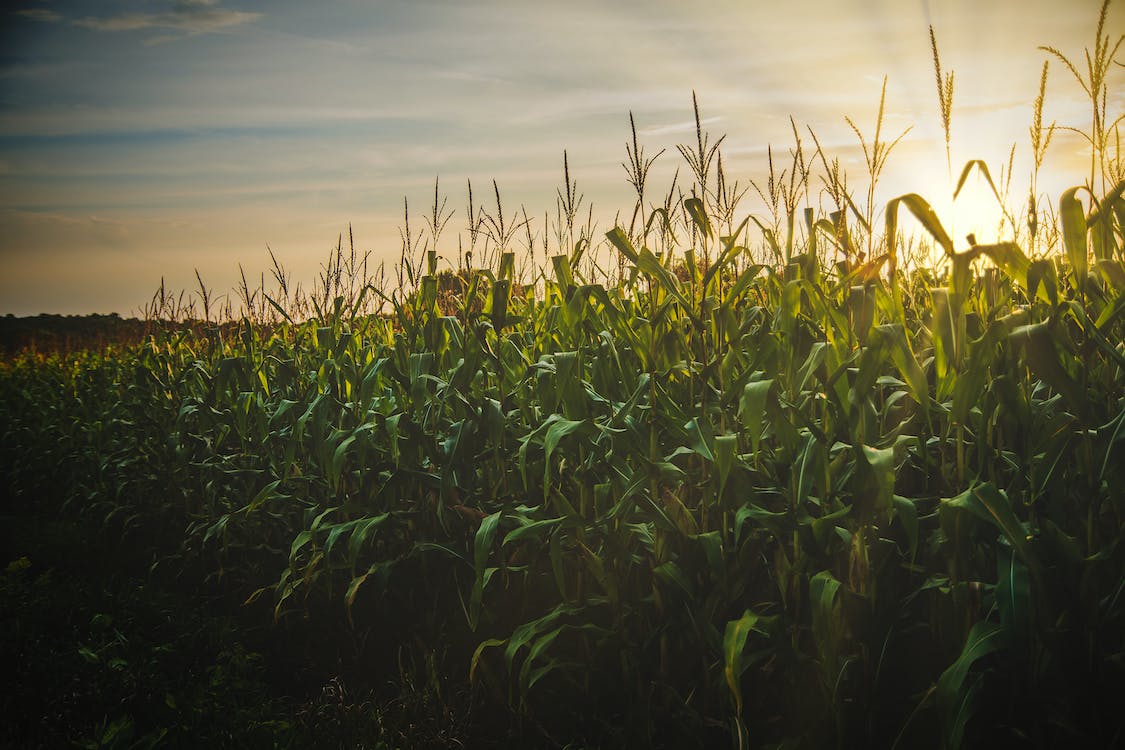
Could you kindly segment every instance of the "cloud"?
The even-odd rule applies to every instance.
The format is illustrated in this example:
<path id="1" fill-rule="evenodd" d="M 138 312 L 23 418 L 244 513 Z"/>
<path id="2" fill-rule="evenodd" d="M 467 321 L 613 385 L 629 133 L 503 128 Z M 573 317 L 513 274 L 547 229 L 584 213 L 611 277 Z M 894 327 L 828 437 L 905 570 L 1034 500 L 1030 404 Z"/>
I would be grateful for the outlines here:
<path id="1" fill-rule="evenodd" d="M 74 25 L 99 31 L 129 31 L 150 28 L 160 25 L 155 20 L 160 16 L 152 15 L 123 15 L 104 19 L 88 17 L 74 21 Z"/>
<path id="2" fill-rule="evenodd" d="M 694 119 L 661 126 L 655 126 L 639 129 L 639 133 L 644 136 L 656 136 L 694 132 L 697 124 Z M 701 118 L 699 125 L 706 126 L 722 121 L 722 117 L 717 116 Z"/>
<path id="3" fill-rule="evenodd" d="M 252 21 L 260 17 L 260 13 L 237 11 L 220 8 L 215 1 L 195 0 L 175 3 L 168 12 L 155 14 L 129 14 L 104 18 L 88 17 L 74 21 L 76 25 L 100 31 L 128 31 L 149 28 L 168 28 L 193 33 L 204 33 L 217 31 Z"/>
<path id="4" fill-rule="evenodd" d="M 183 35 L 191 35 L 218 32 L 254 21 L 261 17 L 261 13 L 232 10 L 220 7 L 219 0 L 175 0 L 167 11 L 158 13 L 135 13 L 104 17 L 85 17 L 73 20 L 74 25 L 96 31 L 109 32 L 137 31 L 150 29 L 171 30 Z M 154 39 L 149 42 L 166 41 L 177 37 L 165 35 Z M 43 18 L 39 20 L 58 20 Z"/>
<path id="5" fill-rule="evenodd" d="M 57 12 L 42 8 L 33 8 L 29 9 L 16 10 L 16 14 L 35 21 L 51 23 L 56 23 L 62 21 L 63 17 Z"/>

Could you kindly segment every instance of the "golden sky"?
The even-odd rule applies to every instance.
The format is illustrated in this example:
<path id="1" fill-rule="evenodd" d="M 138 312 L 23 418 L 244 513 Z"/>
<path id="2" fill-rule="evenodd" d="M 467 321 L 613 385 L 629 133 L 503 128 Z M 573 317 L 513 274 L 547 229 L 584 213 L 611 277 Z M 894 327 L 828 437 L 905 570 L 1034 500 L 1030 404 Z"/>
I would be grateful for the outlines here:
<path id="1" fill-rule="evenodd" d="M 399 257 L 403 197 L 409 197 L 416 229 L 438 176 L 455 212 L 438 250 L 452 258 L 465 225 L 466 182 L 471 179 L 477 201 L 491 200 L 491 180 L 498 181 L 507 213 L 523 204 L 540 236 L 562 181 L 562 153 L 604 233 L 633 203 L 622 167 L 631 111 L 648 154 L 668 148 L 652 170 L 653 202 L 682 162 L 674 145 L 694 141 L 693 90 L 712 138 L 725 134 L 722 157 L 730 179 L 764 181 L 767 145 L 784 162 L 793 144 L 790 115 L 809 144 L 808 126 L 843 164 L 858 195 L 865 191 L 861 154 L 845 116 L 871 134 L 883 81 L 887 77 L 885 134 L 911 129 L 892 156 L 880 194 L 885 199 L 911 190 L 947 206 L 949 187 L 928 31 L 934 25 L 944 68 L 955 72 L 952 145 L 954 172 L 968 159 L 984 159 L 996 174 L 1016 143 L 1013 194 L 1024 196 L 1029 172 L 1027 133 L 1045 54 L 1038 45 L 1053 45 L 1077 61 L 1092 44 L 1100 3 L 1047 0 L 797 0 L 773 3 L 574 0 L 569 2 L 398 0 L 330 2 L 222 0 L 110 0 L 98 3 L 25 0 L 0 19 L 0 314 L 137 312 L 164 278 L 170 288 L 194 288 L 196 270 L 221 293 L 234 288 L 241 264 L 253 276 L 269 267 L 268 247 L 307 283 L 350 222 L 359 248 L 391 263 Z M 1080 128 L 1089 125 L 1089 104 L 1068 72 L 1052 62 L 1044 118 Z M 1050 194 L 1086 180 L 1088 160 L 1077 137 L 1058 135 L 1039 186 Z M 1115 38 L 1125 30 L 1125 7 L 1112 4 L 1106 31 Z M 1117 67 L 1108 107 L 1114 116 L 1123 110 L 1122 69 Z M 761 210 L 748 196 L 739 214 Z"/>

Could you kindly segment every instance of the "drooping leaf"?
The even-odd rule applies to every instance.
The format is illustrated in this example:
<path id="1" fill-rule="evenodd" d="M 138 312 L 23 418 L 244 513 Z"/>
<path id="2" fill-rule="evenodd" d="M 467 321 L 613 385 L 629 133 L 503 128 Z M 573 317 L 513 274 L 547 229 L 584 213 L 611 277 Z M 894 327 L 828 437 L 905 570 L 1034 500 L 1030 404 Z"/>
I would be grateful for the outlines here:
<path id="1" fill-rule="evenodd" d="M 1044 322 L 1022 326 L 1013 330 L 1009 336 L 1012 341 L 1023 346 L 1025 350 L 1027 361 L 1033 373 L 1042 379 L 1064 397 L 1072 408 L 1081 416 L 1085 416 L 1088 406 L 1088 400 L 1082 387 L 1064 368 L 1055 345 L 1055 338 L 1049 322 Z"/>
<path id="2" fill-rule="evenodd" d="M 906 207 L 949 257 L 954 254 L 953 244 L 935 212 L 928 202 L 918 194 L 909 193 L 890 200 L 885 209 L 885 222 L 887 249 L 887 253 L 893 257 L 896 253 L 898 214 L 898 210 L 900 206 Z"/>
<path id="3" fill-rule="evenodd" d="M 723 641 L 724 667 L 724 674 L 729 691 L 735 703 L 735 710 L 736 716 L 741 716 L 743 705 L 741 685 L 741 677 L 743 673 L 743 654 L 748 638 L 758 621 L 758 616 L 747 609 L 739 619 L 730 621 L 726 624 Z"/>
<path id="4" fill-rule="evenodd" d="M 488 581 L 495 569 L 487 565 L 502 514 L 498 512 L 486 516 L 482 521 L 476 532 L 474 539 L 474 566 L 476 574 L 470 600 L 469 621 L 470 629 L 475 631 L 478 626 L 483 599 L 483 593 Z"/>
<path id="5" fill-rule="evenodd" d="M 871 470 L 877 493 L 873 508 L 878 512 L 888 511 L 892 506 L 893 500 L 895 479 L 894 448 L 877 449 L 863 444 L 862 453 Z"/>
<path id="6" fill-rule="evenodd" d="M 980 687 L 978 680 L 970 677 L 970 671 L 975 663 L 988 655 L 1006 647 L 1006 633 L 1002 626 L 986 621 L 979 621 L 972 628 L 958 658 L 942 674 L 937 682 L 936 696 L 943 723 L 943 747 L 953 750 L 960 747 L 965 728 L 976 709 L 976 700 Z"/>
<path id="7" fill-rule="evenodd" d="M 751 439 L 754 452 L 757 453 L 760 445 L 767 402 L 774 384 L 773 378 L 748 382 L 744 387 L 739 406 L 739 415 Z"/>
<path id="8" fill-rule="evenodd" d="M 711 225 L 708 215 L 702 201 L 698 198 L 694 198 L 685 199 L 684 206 L 697 230 L 702 237 L 709 238 L 714 234 Z"/>

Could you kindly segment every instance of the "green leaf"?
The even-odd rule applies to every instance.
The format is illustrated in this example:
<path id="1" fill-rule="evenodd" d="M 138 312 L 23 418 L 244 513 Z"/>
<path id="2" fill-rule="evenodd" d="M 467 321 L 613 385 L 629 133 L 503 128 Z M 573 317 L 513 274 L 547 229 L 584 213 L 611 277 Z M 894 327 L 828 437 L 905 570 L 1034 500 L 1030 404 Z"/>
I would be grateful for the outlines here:
<path id="1" fill-rule="evenodd" d="M 556 627 L 556 623 L 563 617 L 572 614 L 573 608 L 569 605 L 564 603 L 558 605 L 551 611 L 539 618 L 522 624 L 515 628 L 507 643 L 505 650 L 505 658 L 510 668 L 514 663 L 514 659 L 521 649 L 530 643 L 542 632 L 549 628 Z"/>
<path id="2" fill-rule="evenodd" d="M 861 345 L 866 343 L 875 318 L 875 310 L 876 294 L 873 284 L 863 284 L 849 287 L 848 306 L 848 317 L 851 327 Z"/>
<path id="3" fill-rule="evenodd" d="M 720 237 L 721 249 L 719 256 L 703 275 L 702 285 L 708 295 L 715 289 L 713 283 L 718 275 L 744 248 L 737 245 L 738 236 L 742 233 L 749 220 L 747 217 L 732 234 Z"/>
<path id="4" fill-rule="evenodd" d="M 842 584 L 829 571 L 825 570 L 813 576 L 809 581 L 809 596 L 812 613 L 812 630 L 822 665 L 831 673 L 835 674 L 839 655 L 839 646 L 844 636 L 842 623 L 837 616 L 836 601 Z"/>
<path id="5" fill-rule="evenodd" d="M 291 561 L 295 560 L 298 552 L 311 541 L 313 532 L 309 530 L 303 530 L 296 536 L 291 544 L 290 557 Z"/>
<path id="6" fill-rule="evenodd" d="M 732 469 L 737 461 L 738 436 L 734 434 L 716 436 L 714 440 L 715 456 L 715 462 L 719 476 L 719 497 L 722 498 Z"/>
<path id="7" fill-rule="evenodd" d="M 514 277 L 515 261 L 515 252 L 502 252 L 498 272 L 498 278 L 502 280 L 510 280 Z"/>
<path id="8" fill-rule="evenodd" d="M 1001 532 L 1022 560 L 1034 570 L 1038 568 L 1038 562 L 1031 544 L 1031 538 L 1024 526 L 1018 519 L 1006 494 L 991 483 L 979 484 L 952 498 L 942 500 L 941 511 L 945 515 L 954 510 L 964 510 L 981 520 L 993 526 Z"/>
<path id="9" fill-rule="evenodd" d="M 1009 547 L 997 546 L 997 582 L 995 595 L 1002 625 L 1009 635 L 1012 647 L 1026 658 L 1031 621 L 1031 591 L 1028 567 Z"/>
<path id="10" fill-rule="evenodd" d="M 486 649 L 498 647 L 504 645 L 507 641 L 504 639 L 487 639 L 479 644 L 476 648 L 471 659 L 469 676 L 470 678 L 470 684 L 475 684 L 476 678 L 475 676 L 483 653 Z"/>
<path id="11" fill-rule="evenodd" d="M 347 454 L 349 449 L 356 439 L 357 435 L 353 434 L 345 438 L 334 450 L 328 472 L 328 477 L 330 486 L 334 487 L 338 486 Z"/>
<path id="12" fill-rule="evenodd" d="M 264 504 L 269 499 L 276 496 L 276 490 L 281 483 L 280 479 L 270 482 L 266 487 L 262 487 L 250 502 L 243 510 L 247 513 L 252 513 Z"/>
<path id="13" fill-rule="evenodd" d="M 533 671 L 532 666 L 559 636 L 567 626 L 563 625 L 557 627 L 541 636 L 532 644 L 527 655 L 524 660 L 519 673 L 519 684 L 521 697 L 526 700 L 531 687 L 540 679 L 556 667 L 557 663 L 553 660 Z"/>
<path id="14" fill-rule="evenodd" d="M 551 470 L 551 456 L 563 438 L 579 430 L 588 424 L 587 420 L 567 420 L 560 417 L 554 420 L 550 425 L 544 438 L 544 453 L 543 496 L 546 500 L 551 490 L 550 474 Z"/>
<path id="15" fill-rule="evenodd" d="M 594 552 L 584 543 L 580 542 L 578 544 L 588 568 L 599 585 L 611 600 L 616 603 L 620 597 L 616 580 L 610 572 L 606 570 L 605 564 L 601 557 Z"/>
<path id="16" fill-rule="evenodd" d="M 633 264 L 636 265 L 638 261 L 638 254 L 632 245 L 623 229 L 616 226 L 606 234 L 607 239 Z"/>
<path id="17" fill-rule="evenodd" d="M 899 324 L 887 324 L 879 326 L 875 329 L 883 340 L 883 346 L 888 349 L 892 361 L 905 380 L 916 403 L 925 408 L 929 403 L 929 391 L 925 373 L 911 349 L 903 327 Z M 928 420 L 928 409 L 926 412 Z"/>
<path id="18" fill-rule="evenodd" d="M 230 514 L 223 514 L 217 521 L 209 526 L 203 538 L 203 543 L 205 546 L 211 538 L 218 536 L 221 540 L 225 542 L 226 530 L 230 520 Z"/>
<path id="19" fill-rule="evenodd" d="M 541 537 L 546 538 L 551 530 L 563 522 L 564 518 L 552 518 L 532 521 L 518 527 L 507 533 L 502 542 L 502 546 L 506 546 L 511 543 L 518 542 L 528 538 L 536 538 Z"/>
<path id="20" fill-rule="evenodd" d="M 709 238 L 713 235 L 711 224 L 702 201 L 698 198 L 693 197 L 685 200 L 683 204 L 701 236 Z"/>
<path id="21" fill-rule="evenodd" d="M 975 699 L 979 689 L 979 681 L 967 679 L 974 663 L 987 655 L 1006 647 L 1006 634 L 1002 626 L 986 621 L 979 621 L 973 626 L 957 660 L 946 669 L 939 678 L 936 691 L 937 701 L 943 720 L 943 747 L 952 749 L 961 747 L 964 730 L 975 709 Z"/>
<path id="22" fill-rule="evenodd" d="M 760 220 L 751 214 L 750 218 L 759 228 L 762 232 L 764 237 L 778 262 L 784 261 L 783 254 L 775 233 L 772 228 L 768 227 Z"/>
<path id="23" fill-rule="evenodd" d="M 587 424 L 587 420 L 568 420 L 560 417 L 554 420 L 550 425 L 544 438 L 544 443 L 545 460 L 549 461 L 551 456 L 561 440 L 565 437 L 575 432 Z"/>
<path id="24" fill-rule="evenodd" d="M 360 588 L 367 579 L 379 569 L 381 563 L 373 563 L 366 572 L 361 575 L 353 577 L 347 588 L 345 595 L 345 599 L 348 617 L 351 618 L 351 610 Z"/>
<path id="25" fill-rule="evenodd" d="M 933 316 L 935 367 L 939 381 L 939 399 L 942 393 L 941 386 L 952 381 L 959 364 L 960 347 L 962 339 L 962 324 L 965 315 L 961 309 L 961 302 L 945 288 L 936 288 L 931 290 L 933 305 Z"/>
<path id="26" fill-rule="evenodd" d="M 897 495 L 893 499 L 896 516 L 902 524 L 907 536 L 911 551 L 911 561 L 916 557 L 918 540 L 918 512 L 914 500 Z"/>
<path id="27" fill-rule="evenodd" d="M 774 379 L 750 381 L 744 386 L 739 405 L 739 415 L 745 428 L 750 435 L 754 452 L 758 453 L 763 430 L 763 421 L 766 411 L 767 401 L 773 388 Z"/>
<path id="28" fill-rule="evenodd" d="M 354 529 L 348 541 L 348 553 L 350 565 L 354 568 L 358 560 L 359 554 L 370 533 L 389 518 L 389 512 L 357 521 Z"/>
<path id="29" fill-rule="evenodd" d="M 876 511 L 885 511 L 890 509 L 893 504 L 895 478 L 894 455 L 894 448 L 877 449 L 863 444 L 862 453 L 871 469 L 877 492 L 876 502 L 872 505 Z"/>
<path id="30" fill-rule="evenodd" d="M 1054 263 L 1049 259 L 1039 259 L 1029 264 L 1027 275 L 1027 288 L 1029 296 L 1036 296 L 1054 306 L 1058 304 L 1058 281 Z"/>
<path id="31" fill-rule="evenodd" d="M 751 265 L 743 270 L 731 285 L 727 291 L 721 306 L 721 309 L 725 311 L 732 309 L 737 303 L 745 301 L 744 296 L 745 291 L 761 273 L 767 267 L 762 265 Z"/>
<path id="32" fill-rule="evenodd" d="M 944 251 L 949 257 L 954 255 L 953 244 L 935 212 L 927 201 L 919 195 L 914 193 L 909 193 L 890 200 L 886 205 L 885 218 L 887 254 L 892 257 L 896 256 L 897 240 L 898 210 L 900 206 L 905 206 Z"/>
<path id="33" fill-rule="evenodd" d="M 724 667 L 724 674 L 728 688 L 735 702 L 736 716 L 741 716 L 743 704 L 741 688 L 741 676 L 744 670 L 742 662 L 744 650 L 749 636 L 759 620 L 758 616 L 747 609 L 739 619 L 730 621 L 726 624 L 723 641 Z"/>
<path id="34" fill-rule="evenodd" d="M 1059 204 L 1060 216 L 1063 232 L 1063 237 L 1068 259 L 1081 287 L 1085 280 L 1087 273 L 1087 260 L 1088 256 L 1087 235 L 1088 228 L 1083 207 L 1076 194 L 1085 187 L 1074 187 L 1065 191 L 1060 198 Z"/>
<path id="35" fill-rule="evenodd" d="M 1002 344 L 1009 335 L 1009 322 L 1002 319 L 991 323 L 985 334 L 971 344 L 967 365 L 954 382 L 953 393 L 952 415 L 955 422 L 961 425 L 968 424 L 972 409 L 978 406 L 988 385 L 992 365 Z"/>
<path id="36" fill-rule="evenodd" d="M 686 536 L 693 537 L 698 534 L 698 525 L 693 515 L 675 493 L 665 490 L 662 495 L 665 511 L 660 511 L 655 504 L 648 501 L 659 513 L 653 514 L 653 520 L 657 528 L 668 530 L 678 530 Z M 670 528 L 666 528 L 665 520 Z M 641 500 L 642 505 L 647 503 Z"/>
<path id="37" fill-rule="evenodd" d="M 1118 301 L 1125 296 L 1125 265 L 1120 261 L 1109 259 L 1100 259 L 1095 263 L 1099 272 L 1112 289 L 1117 292 L 1117 297 L 1114 299 Z"/>
<path id="38" fill-rule="evenodd" d="M 811 491 L 817 476 L 821 474 L 823 456 L 818 449 L 818 443 L 815 435 L 809 434 L 807 436 L 796 467 L 798 478 L 795 502 L 798 506 L 806 500 Z"/>
<path id="39" fill-rule="evenodd" d="M 329 327 L 320 327 L 316 329 L 316 339 L 318 348 L 323 351 L 329 350 L 334 346 L 336 339 L 333 328 Z"/>
<path id="40" fill-rule="evenodd" d="M 713 578 L 720 581 L 725 575 L 725 566 L 721 533 L 716 530 L 699 534 L 695 539 L 702 548 Z"/>
<path id="41" fill-rule="evenodd" d="M 555 273 L 555 278 L 561 289 L 566 290 L 574 286 L 574 279 L 569 258 L 565 255 L 556 255 L 552 257 L 552 262 Z"/>
<path id="42" fill-rule="evenodd" d="M 482 521 L 476 532 L 474 540 L 474 564 L 476 575 L 470 601 L 469 621 L 470 629 L 475 631 L 478 625 L 483 598 L 483 591 L 491 575 L 487 564 L 500 520 L 502 515 L 499 511 L 485 517 Z"/>
<path id="43" fill-rule="evenodd" d="M 700 423 L 698 419 L 693 417 L 684 427 L 688 437 L 689 446 L 692 451 L 701 456 L 709 462 L 713 463 L 715 460 L 711 447 L 713 440 L 709 429 L 705 429 Z"/>
<path id="44" fill-rule="evenodd" d="M 1085 416 L 1089 406 L 1089 401 L 1083 388 L 1064 368 L 1056 348 L 1054 334 L 1049 322 L 1019 326 L 1010 333 L 1010 340 L 1025 347 L 1027 362 L 1034 373 L 1064 397 L 1074 412 L 1081 416 Z"/>
<path id="45" fill-rule="evenodd" d="M 563 544 L 567 541 L 567 536 L 560 527 L 550 537 L 549 555 L 553 576 L 560 596 L 565 602 L 568 598 L 567 587 L 566 567 L 563 558 Z"/>
<path id="46" fill-rule="evenodd" d="M 693 598 L 693 588 L 687 576 L 679 565 L 673 561 L 666 561 L 653 569 L 653 574 L 655 578 L 679 593 L 687 602 Z"/>
<path id="47" fill-rule="evenodd" d="M 324 546 L 324 555 L 328 557 L 339 538 L 345 533 L 352 530 L 360 519 L 355 519 L 342 523 L 336 524 L 330 527 L 328 536 Z"/>
<path id="48" fill-rule="evenodd" d="M 957 198 L 967 179 L 973 168 L 977 168 L 985 179 L 998 203 L 1003 207 L 1003 202 L 989 171 L 986 163 L 982 160 L 978 159 L 974 159 L 969 161 L 964 165 L 953 194 L 954 201 Z"/>
<path id="49" fill-rule="evenodd" d="M 638 255 L 636 262 L 636 267 L 658 283 L 659 287 L 676 300 L 686 314 L 698 325 L 698 320 L 692 310 L 692 305 L 683 293 L 677 280 L 659 261 L 648 248 L 642 248 Z"/>
<path id="50" fill-rule="evenodd" d="M 753 521 L 770 531 L 778 541 L 784 539 L 791 530 L 789 523 L 790 513 L 782 511 L 771 511 L 752 504 L 739 508 L 735 515 L 735 540 L 740 541 L 742 537 L 742 530 L 748 521 Z"/>
<path id="51" fill-rule="evenodd" d="M 497 332 L 501 331 L 509 322 L 507 313 L 512 281 L 506 278 L 496 280 L 492 290 L 492 301 L 490 313 L 493 327 Z"/>

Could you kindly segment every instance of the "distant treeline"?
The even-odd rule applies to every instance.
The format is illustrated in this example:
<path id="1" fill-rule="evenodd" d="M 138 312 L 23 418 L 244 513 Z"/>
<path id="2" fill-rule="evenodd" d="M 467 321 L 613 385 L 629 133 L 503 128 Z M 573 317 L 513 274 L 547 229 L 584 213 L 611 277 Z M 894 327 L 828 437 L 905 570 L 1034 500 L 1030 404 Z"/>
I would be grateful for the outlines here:
<path id="1" fill-rule="evenodd" d="M 10 314 L 0 318 L 0 353 L 9 356 L 28 350 L 45 354 L 64 353 L 86 350 L 99 350 L 110 345 L 131 345 L 139 343 L 147 336 L 157 331 L 178 328 L 197 328 L 202 325 L 199 321 L 172 321 L 123 318 L 117 313 L 105 314 L 73 315 L 41 314 L 36 316 L 18 317 Z M 234 324 L 227 323 L 219 327 L 224 329 Z"/>
<path id="2" fill-rule="evenodd" d="M 72 315 L 46 314 L 24 317 L 11 315 L 0 316 L 0 356 L 12 356 L 23 351 L 32 351 L 44 354 L 63 354 L 80 351 L 104 349 L 108 345 L 126 346 L 141 343 L 147 336 L 161 331 L 190 330 L 201 336 L 206 331 L 223 336 L 230 335 L 244 324 L 245 320 L 229 320 L 217 323 L 191 319 L 179 320 L 123 318 L 117 313 L 106 314 Z M 257 324 L 266 336 L 274 329 L 270 324 Z"/>
<path id="3" fill-rule="evenodd" d="M 153 323 L 133 318 L 122 318 L 116 313 L 109 314 L 71 315 L 45 314 L 27 317 L 17 317 L 11 314 L 0 318 L 0 349 L 7 356 L 29 348 L 43 353 L 67 352 L 85 349 L 101 348 L 110 344 L 125 344 L 139 342 L 152 328 Z"/>

